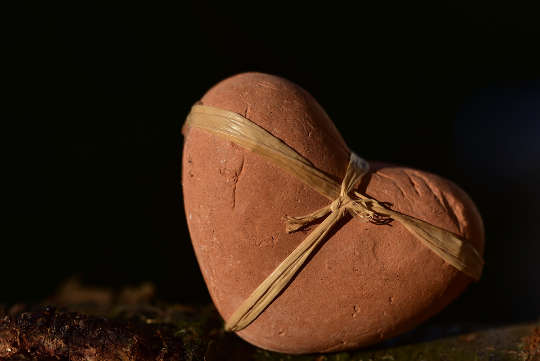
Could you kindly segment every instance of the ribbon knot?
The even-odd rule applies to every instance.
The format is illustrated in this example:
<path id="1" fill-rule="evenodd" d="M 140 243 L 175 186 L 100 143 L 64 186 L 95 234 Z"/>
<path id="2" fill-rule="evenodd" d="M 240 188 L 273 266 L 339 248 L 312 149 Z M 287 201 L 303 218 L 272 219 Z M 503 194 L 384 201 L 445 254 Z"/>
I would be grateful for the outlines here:
<path id="1" fill-rule="evenodd" d="M 357 192 L 352 192 L 352 190 L 361 180 L 363 176 L 369 171 L 369 167 L 368 163 L 354 153 L 351 153 L 350 161 L 344 178 L 342 182 L 339 196 L 329 205 L 307 215 L 298 217 L 286 217 L 286 229 L 287 233 L 292 233 L 331 214 L 336 214 L 336 221 L 348 213 L 354 216 L 373 223 L 382 224 L 389 223 L 392 219 L 385 215 L 371 209 L 373 200 Z M 348 194 L 353 193 L 353 198 Z"/>
<path id="2" fill-rule="evenodd" d="M 340 207 L 341 208 L 343 202 L 343 198 L 341 195 L 340 197 L 333 201 L 330 206 L 330 210 L 333 212 L 337 211 Z"/>

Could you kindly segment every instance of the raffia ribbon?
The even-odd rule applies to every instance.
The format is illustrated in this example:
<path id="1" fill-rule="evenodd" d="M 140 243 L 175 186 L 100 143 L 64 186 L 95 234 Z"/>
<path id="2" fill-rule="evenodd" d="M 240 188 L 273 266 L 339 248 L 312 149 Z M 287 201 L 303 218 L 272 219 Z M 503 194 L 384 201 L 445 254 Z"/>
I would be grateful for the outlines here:
<path id="1" fill-rule="evenodd" d="M 364 160 L 355 154 L 351 153 L 349 164 L 341 184 L 313 166 L 310 162 L 278 138 L 248 119 L 236 113 L 213 107 L 196 104 L 192 108 L 184 126 L 184 131 L 193 126 L 202 129 L 231 141 L 268 159 L 332 201 L 329 205 L 308 215 L 300 217 L 287 217 L 286 231 L 291 233 L 317 220 L 324 219 L 277 267 L 251 294 L 237 309 L 226 322 L 225 329 L 229 331 L 239 331 L 246 327 L 258 317 L 288 285 L 302 266 L 339 220 L 348 214 L 375 223 L 387 223 L 392 220 L 398 221 L 411 233 L 438 256 L 451 265 L 476 280 L 480 278 L 484 262 L 480 254 L 472 245 L 453 233 L 415 218 L 390 209 L 373 199 L 353 190 L 369 170 L 369 164 Z"/>

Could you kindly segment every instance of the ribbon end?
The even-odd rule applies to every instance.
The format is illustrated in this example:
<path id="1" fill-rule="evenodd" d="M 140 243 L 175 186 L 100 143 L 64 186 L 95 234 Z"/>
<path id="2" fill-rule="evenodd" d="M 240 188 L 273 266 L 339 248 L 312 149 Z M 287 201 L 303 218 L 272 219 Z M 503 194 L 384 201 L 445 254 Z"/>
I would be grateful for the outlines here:
<path id="1" fill-rule="evenodd" d="M 244 327 L 241 327 L 240 328 L 238 320 L 237 322 L 233 322 L 232 320 L 229 320 L 225 322 L 224 329 L 227 332 L 235 332 L 239 331 Z"/>
<path id="2" fill-rule="evenodd" d="M 304 227 L 306 224 L 305 222 L 297 218 L 293 217 L 286 216 L 286 232 L 288 233 L 292 233 Z"/>

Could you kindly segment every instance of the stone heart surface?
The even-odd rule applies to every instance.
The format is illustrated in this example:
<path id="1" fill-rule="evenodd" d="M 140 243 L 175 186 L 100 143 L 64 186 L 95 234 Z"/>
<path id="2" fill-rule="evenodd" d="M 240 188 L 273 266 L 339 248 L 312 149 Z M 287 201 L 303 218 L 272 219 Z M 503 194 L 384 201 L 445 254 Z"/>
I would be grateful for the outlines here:
<path id="1" fill-rule="evenodd" d="M 339 227 L 324 243 L 288 286 L 253 323 L 238 333 L 240 337 L 257 346 L 270 350 L 295 354 L 345 350 L 375 343 L 408 330 L 438 312 L 462 292 L 472 279 L 445 262 L 397 222 L 384 226 L 352 218 Z M 308 214 L 329 204 L 329 200 L 259 155 L 199 128 L 190 128 L 185 134 L 182 180 L 186 215 L 194 249 L 210 294 L 219 312 L 226 321 L 251 293 L 306 236 L 307 232 L 285 233 L 284 217 Z M 285 79 L 260 73 L 244 73 L 224 80 L 207 92 L 201 100 L 202 104 L 238 113 L 270 132 L 312 162 L 314 166 L 338 180 L 343 178 L 349 161 L 350 151 L 332 121 L 309 93 Z M 452 182 L 427 172 L 381 163 L 371 163 L 372 171 L 367 178 L 364 193 L 380 202 L 389 202 L 394 210 L 420 219 L 457 234 L 483 252 L 484 234 L 482 221 L 471 199 Z"/>

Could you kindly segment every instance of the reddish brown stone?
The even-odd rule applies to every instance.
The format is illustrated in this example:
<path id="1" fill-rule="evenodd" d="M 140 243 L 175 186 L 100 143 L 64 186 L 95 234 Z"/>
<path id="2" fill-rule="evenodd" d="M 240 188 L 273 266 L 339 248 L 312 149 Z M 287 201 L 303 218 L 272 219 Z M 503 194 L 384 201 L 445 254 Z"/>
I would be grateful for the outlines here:
<path id="1" fill-rule="evenodd" d="M 462 292 L 471 280 L 438 257 L 397 222 L 384 226 L 351 219 L 329 238 L 283 293 L 250 326 L 238 333 L 242 338 L 262 348 L 291 353 L 302 353 L 344 350 L 371 344 L 408 330 L 439 311 Z M 285 233 L 284 216 L 304 215 L 329 204 L 328 200 L 267 160 L 226 140 L 194 128 L 186 134 L 183 157 L 183 184 L 186 214 L 194 248 L 211 296 L 221 315 L 227 319 L 241 303 L 306 236 L 307 232 Z M 239 113 L 271 132 L 312 162 L 317 167 L 340 180 L 343 176 L 349 159 L 349 150 L 333 123 L 311 95 L 293 83 L 278 77 L 256 73 L 235 75 L 216 85 L 202 99 L 202 103 Z M 484 233 L 481 218 L 469 197 L 453 183 L 430 173 L 381 163 L 371 163 L 374 170 L 368 180 L 366 194 L 382 202 L 391 202 L 392 208 L 461 235 L 483 252 Z"/>

